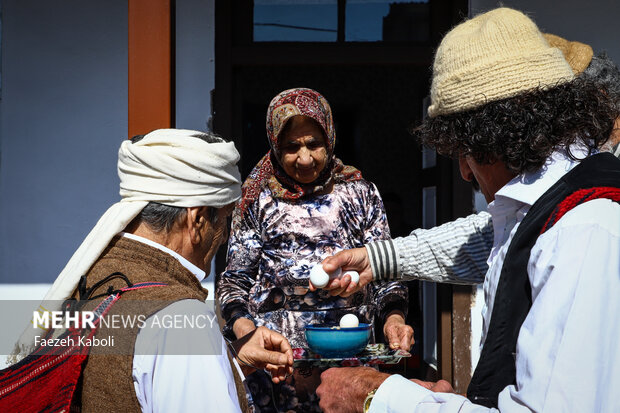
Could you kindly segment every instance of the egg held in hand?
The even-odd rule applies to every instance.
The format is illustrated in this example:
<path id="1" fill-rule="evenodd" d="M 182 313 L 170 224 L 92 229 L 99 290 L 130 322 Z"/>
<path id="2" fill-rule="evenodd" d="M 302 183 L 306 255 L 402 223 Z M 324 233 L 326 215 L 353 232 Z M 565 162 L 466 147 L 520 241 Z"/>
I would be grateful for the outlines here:
<path id="1" fill-rule="evenodd" d="M 342 276 L 343 279 L 346 275 L 349 275 L 351 278 L 351 282 L 358 283 L 359 283 L 360 276 L 358 272 L 357 271 L 349 270 L 343 273 Z"/>
<path id="2" fill-rule="evenodd" d="M 326 286 L 329 282 L 330 278 L 338 278 L 341 274 L 341 270 L 340 268 L 335 272 L 330 275 L 326 272 L 324 270 L 321 264 L 316 264 L 310 271 L 310 280 L 313 285 L 318 288 L 322 288 Z"/>

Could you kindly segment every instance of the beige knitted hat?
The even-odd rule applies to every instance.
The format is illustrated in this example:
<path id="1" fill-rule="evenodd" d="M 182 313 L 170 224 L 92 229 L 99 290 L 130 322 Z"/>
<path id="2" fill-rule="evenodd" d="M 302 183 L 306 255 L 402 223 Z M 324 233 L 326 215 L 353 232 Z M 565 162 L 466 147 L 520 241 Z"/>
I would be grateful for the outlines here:
<path id="1" fill-rule="evenodd" d="M 577 41 L 569 41 L 556 35 L 545 33 L 544 36 L 551 47 L 558 48 L 563 54 L 568 63 L 571 67 L 575 75 L 582 73 L 589 65 L 593 57 L 593 50 L 591 46 Z"/>
<path id="2" fill-rule="evenodd" d="M 573 72 L 559 49 L 549 45 L 533 21 L 521 12 L 507 8 L 498 8 L 470 19 L 452 29 L 443 39 L 435 55 L 431 93 L 431 104 L 427 110 L 430 117 L 466 111 L 479 107 L 489 102 L 499 100 L 541 87 L 550 87 L 574 79 Z"/>

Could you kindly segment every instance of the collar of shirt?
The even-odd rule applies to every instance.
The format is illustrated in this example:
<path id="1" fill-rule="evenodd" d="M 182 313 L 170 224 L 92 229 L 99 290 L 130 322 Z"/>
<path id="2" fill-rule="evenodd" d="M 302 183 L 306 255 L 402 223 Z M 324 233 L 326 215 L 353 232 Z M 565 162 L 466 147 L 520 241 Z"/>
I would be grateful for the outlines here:
<path id="1" fill-rule="evenodd" d="M 534 203 L 552 186 L 564 175 L 580 162 L 572 159 L 564 149 L 555 152 L 549 157 L 544 166 L 537 171 L 524 173 L 515 177 L 499 190 L 495 195 L 495 200 L 488 205 L 488 212 L 491 214 L 494 232 L 493 248 L 487 262 L 490 265 L 502 246 L 510 239 L 510 235 L 518 222 L 522 220 Z M 588 149 L 582 146 L 573 145 L 570 152 L 578 159 L 582 159 L 588 156 Z"/>
<path id="2" fill-rule="evenodd" d="M 515 177 L 499 190 L 495 195 L 495 200 L 489 204 L 488 211 L 492 215 L 495 230 L 495 220 L 512 215 L 516 215 L 518 210 L 522 210 L 524 206 L 528 209 L 552 186 L 564 175 L 579 163 L 579 160 L 575 160 L 571 159 L 566 151 L 562 150 L 553 153 L 542 168 L 535 172 L 524 173 Z M 582 159 L 588 156 L 587 149 L 576 145 L 571 147 L 571 153 L 578 159 Z"/>
<path id="3" fill-rule="evenodd" d="M 176 259 L 197 278 L 200 283 L 205 277 L 205 272 L 174 251 L 160 244 L 148 239 L 130 233 L 122 232 L 119 235 L 123 237 L 131 239 L 136 241 L 141 242 L 150 246 L 158 249 L 165 253 L 170 255 Z"/>
<path id="4" fill-rule="evenodd" d="M 572 155 L 579 160 L 574 160 L 570 158 L 566 151 L 555 151 L 542 168 L 535 172 L 521 174 L 514 178 L 498 191 L 495 195 L 496 199 L 508 198 L 531 206 L 552 186 L 563 176 L 574 167 L 584 158 L 588 156 L 587 150 L 580 147 L 575 146 L 571 148 Z"/>

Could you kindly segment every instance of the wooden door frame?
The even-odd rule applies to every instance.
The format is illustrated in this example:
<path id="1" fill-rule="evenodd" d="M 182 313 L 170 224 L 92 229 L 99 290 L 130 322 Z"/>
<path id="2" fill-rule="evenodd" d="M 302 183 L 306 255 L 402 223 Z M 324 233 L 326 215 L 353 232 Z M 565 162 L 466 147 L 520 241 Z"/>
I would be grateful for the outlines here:
<path id="1" fill-rule="evenodd" d="M 174 34 L 175 6 L 174 0 L 128 0 L 128 137 L 143 134 L 155 129 L 173 127 L 175 122 L 174 103 L 175 88 L 174 53 L 175 38 Z"/>

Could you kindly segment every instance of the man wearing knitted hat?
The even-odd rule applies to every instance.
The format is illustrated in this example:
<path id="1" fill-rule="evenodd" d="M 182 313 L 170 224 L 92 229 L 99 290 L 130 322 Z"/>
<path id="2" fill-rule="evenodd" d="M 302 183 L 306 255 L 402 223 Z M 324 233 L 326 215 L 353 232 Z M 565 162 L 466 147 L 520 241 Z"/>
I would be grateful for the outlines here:
<path id="1" fill-rule="evenodd" d="M 331 369 L 322 374 L 323 385 L 317 390 L 324 411 L 438 411 L 483 411 L 494 408 L 504 411 L 619 411 L 620 405 L 614 390 L 620 386 L 620 379 L 615 372 L 620 360 L 614 345 L 620 338 L 614 315 L 620 310 L 617 298 L 620 286 L 620 162 L 610 154 L 595 154 L 611 133 L 619 111 L 607 94 L 585 77 L 576 78 L 558 49 L 550 47 L 532 21 L 519 11 L 500 8 L 466 21 L 445 35 L 435 57 L 429 116 L 419 130 L 423 142 L 443 154 L 458 158 L 463 179 L 476 179 L 489 204 L 495 234 L 484 285 L 483 348 L 466 397 L 451 393 L 449 383 L 413 383 L 397 375 L 389 376 L 367 369 Z M 345 390 L 336 384 L 345 377 L 359 385 Z"/>
<path id="2" fill-rule="evenodd" d="M 125 291 L 121 300 L 110 309 L 108 316 L 132 316 L 135 321 L 130 326 L 100 323 L 95 338 L 115 335 L 116 340 L 108 340 L 106 348 L 92 347 L 81 377 L 82 382 L 75 397 L 83 411 L 203 411 L 238 412 L 245 399 L 245 392 L 236 388 L 241 382 L 237 365 L 232 369 L 216 318 L 205 302 L 208 293 L 199 283 L 209 271 L 211 259 L 227 237 L 227 218 L 240 194 L 240 175 L 236 165 L 239 155 L 233 144 L 211 134 L 188 130 L 162 129 L 121 143 L 118 165 L 121 201 L 109 208 L 69 261 L 44 299 L 40 312 L 58 310 L 63 299 L 89 300 L 82 309 L 91 309 L 108 295 L 125 287 L 146 286 Z M 292 370 L 292 350 L 284 336 L 262 327 L 232 345 L 232 352 L 243 365 L 268 369 L 276 383 Z M 19 351 L 29 352 L 34 334 L 42 334 L 30 326 L 20 340 Z M 121 312 L 121 305 L 131 303 L 131 312 Z"/>
<path id="3" fill-rule="evenodd" d="M 337 278 L 327 288 L 346 297 L 373 280 L 420 280 L 446 283 L 467 284 L 475 284 L 482 283 L 488 269 L 487 260 L 493 244 L 494 237 L 491 215 L 484 211 L 429 229 L 415 229 L 409 236 L 369 243 L 365 247 L 343 251 L 325 260 L 323 264 L 328 271 L 346 265 L 362 274 L 357 284 L 343 282 Z M 550 34 L 543 34 L 549 45 L 561 50 L 575 75 L 595 84 L 597 88 L 604 91 L 618 108 L 620 105 L 620 70 L 612 60 L 604 53 L 595 54 L 590 46 L 576 41 L 569 41 L 558 36 Z M 600 149 L 620 158 L 620 118 L 617 118 L 609 139 Z M 477 182 L 473 181 L 474 187 L 478 188 Z"/>

